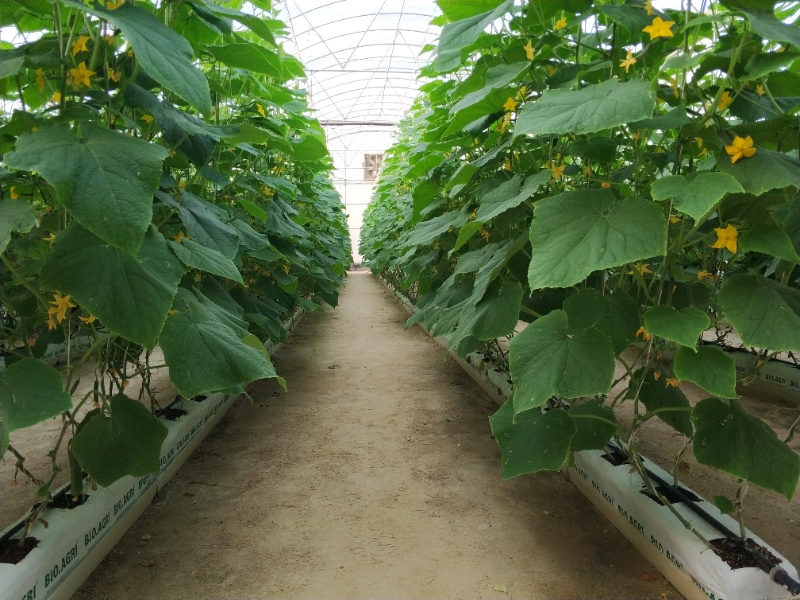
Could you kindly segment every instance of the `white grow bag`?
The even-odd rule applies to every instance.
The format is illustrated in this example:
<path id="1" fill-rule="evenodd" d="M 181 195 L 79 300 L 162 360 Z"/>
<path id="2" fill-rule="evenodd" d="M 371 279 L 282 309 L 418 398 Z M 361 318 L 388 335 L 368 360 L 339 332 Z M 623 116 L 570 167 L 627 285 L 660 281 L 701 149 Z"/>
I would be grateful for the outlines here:
<path id="1" fill-rule="evenodd" d="M 636 548 L 689 600 L 787 600 L 795 598 L 786 588 L 773 582 L 767 573 L 756 567 L 733 569 L 689 531 L 667 507 L 659 504 L 641 492 L 644 484 L 638 473 L 631 473 L 629 464 L 614 466 L 602 457 L 602 451 L 582 451 L 574 454 L 574 465 L 568 470 L 571 480 Z M 465 370 L 498 404 L 502 404 L 513 390 L 504 373 L 493 365 L 484 363 L 482 354 L 472 353 L 462 360 L 454 351 L 448 352 Z M 682 503 L 672 503 L 677 512 L 708 540 L 725 537 Z M 738 531 L 740 524 L 686 486 L 680 486 L 702 499 L 695 504 L 731 530 Z M 780 565 L 793 580 L 798 580 L 798 571 L 787 559 L 748 529 L 747 536 L 781 560 Z M 379 278 L 411 314 L 417 311 L 414 305 L 385 280 Z M 645 457 L 641 457 L 650 471 L 668 483 L 673 477 Z M 445 347 L 447 341 L 443 338 L 435 340 Z"/>
<path id="2" fill-rule="evenodd" d="M 0 600 L 67 600 L 74 593 L 136 520 L 239 396 L 218 393 L 209 395 L 203 402 L 184 400 L 180 408 L 188 412 L 174 421 L 162 420 L 169 431 L 160 451 L 160 472 L 137 478 L 130 476 L 124 477 L 108 487 L 88 491 L 88 499 L 84 504 L 71 509 L 49 508 L 43 516 L 49 526 L 36 522 L 27 535 L 39 539 L 39 545 L 17 564 L 0 563 Z M 283 325 L 290 333 L 304 312 L 299 309 Z M 268 342 L 265 346 L 270 354 L 281 345 Z M 0 533 L 4 534 L 17 526 L 18 522 Z"/>

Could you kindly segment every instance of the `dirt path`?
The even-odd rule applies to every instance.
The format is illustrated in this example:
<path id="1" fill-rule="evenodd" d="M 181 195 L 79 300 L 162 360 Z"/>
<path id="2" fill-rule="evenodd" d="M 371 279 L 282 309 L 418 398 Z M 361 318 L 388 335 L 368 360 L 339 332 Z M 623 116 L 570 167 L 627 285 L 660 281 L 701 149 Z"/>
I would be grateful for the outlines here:
<path id="1" fill-rule="evenodd" d="M 406 315 L 395 299 L 366 271 L 351 272 L 338 309 L 306 316 L 275 362 L 289 385 L 286 393 L 272 382 L 259 382 L 249 388 L 255 403 L 238 402 L 82 588 L 75 598 L 673 598 L 680 596 L 560 473 L 547 473 L 501 482 L 499 449 L 490 435 L 487 417 L 497 407 L 445 353 L 418 328 L 403 332 Z"/>

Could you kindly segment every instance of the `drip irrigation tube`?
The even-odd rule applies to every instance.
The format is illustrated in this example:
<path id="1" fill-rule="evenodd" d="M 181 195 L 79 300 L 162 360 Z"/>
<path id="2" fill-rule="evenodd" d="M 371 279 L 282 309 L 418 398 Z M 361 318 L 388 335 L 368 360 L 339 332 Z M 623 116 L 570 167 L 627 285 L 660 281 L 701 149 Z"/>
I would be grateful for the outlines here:
<path id="1" fill-rule="evenodd" d="M 646 467 L 645 471 L 648 477 L 667 490 L 676 497 L 689 509 L 727 538 L 735 543 L 738 547 L 755 561 L 760 569 L 767 573 L 773 581 L 786 588 L 794 595 L 800 595 L 800 583 L 789 576 L 785 570 L 756 549 L 749 546 L 737 535 L 722 523 L 699 506 L 678 487 L 674 486 Z M 615 456 L 619 461 L 628 461 L 628 454 L 617 445 L 610 443 L 606 447 L 609 453 Z"/>

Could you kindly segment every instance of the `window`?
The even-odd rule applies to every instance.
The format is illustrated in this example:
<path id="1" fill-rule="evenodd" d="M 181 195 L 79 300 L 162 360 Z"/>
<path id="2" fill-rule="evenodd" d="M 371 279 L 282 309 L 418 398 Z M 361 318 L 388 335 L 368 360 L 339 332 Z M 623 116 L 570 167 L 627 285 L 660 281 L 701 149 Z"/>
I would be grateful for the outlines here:
<path id="1" fill-rule="evenodd" d="M 364 181 L 374 181 L 377 179 L 383 160 L 383 154 L 364 154 Z"/>

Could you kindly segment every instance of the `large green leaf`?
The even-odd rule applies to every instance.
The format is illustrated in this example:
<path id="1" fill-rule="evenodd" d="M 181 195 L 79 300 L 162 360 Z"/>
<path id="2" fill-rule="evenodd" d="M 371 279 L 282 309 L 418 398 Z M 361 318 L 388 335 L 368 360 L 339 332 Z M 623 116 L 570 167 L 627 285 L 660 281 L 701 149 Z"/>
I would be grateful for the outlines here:
<path id="1" fill-rule="evenodd" d="M 510 334 L 518 323 L 521 302 L 523 293 L 522 286 L 516 282 L 498 282 L 490 287 L 483 298 L 472 308 L 468 308 L 463 311 L 457 327 L 448 340 L 448 347 L 452 349 L 458 346 L 461 341 L 470 336 L 481 341 L 489 341 Z"/>
<path id="2" fill-rule="evenodd" d="M 746 252 L 750 251 L 761 252 L 794 263 L 800 263 L 800 256 L 795 248 L 789 235 L 779 225 L 766 223 L 756 223 L 753 227 L 739 235 L 738 240 L 741 250 Z"/>
<path id="3" fill-rule="evenodd" d="M 240 241 L 239 235 L 234 228 L 221 220 L 223 216 L 219 208 L 189 193 L 184 192 L 179 207 L 179 214 L 189 236 L 196 242 L 208 248 L 215 250 L 225 257 L 231 259 L 237 254 Z"/>
<path id="4" fill-rule="evenodd" d="M 776 18 L 772 12 L 764 12 L 753 10 L 745 10 L 755 33 L 768 40 L 790 44 L 800 49 L 800 31 L 794 26 L 784 23 Z"/>
<path id="5" fill-rule="evenodd" d="M 574 452 L 592 449 L 603 449 L 617 429 L 617 421 L 613 409 L 603 405 L 597 400 L 592 400 L 574 405 L 570 408 L 568 413 L 576 427 L 576 432 L 571 441 L 570 450 Z"/>
<path id="6" fill-rule="evenodd" d="M 507 86 L 511 83 L 517 81 L 523 72 L 530 68 L 530 61 L 524 60 L 509 64 L 503 63 L 489 68 L 486 73 L 484 83 L 482 87 L 467 94 L 450 109 L 451 116 L 452 115 L 477 104 L 486 98 L 492 91 Z M 509 92 L 509 96 L 513 96 L 517 91 Z"/>
<path id="7" fill-rule="evenodd" d="M 717 161 L 717 169 L 734 177 L 741 185 L 745 191 L 756 195 L 760 195 L 770 190 L 789 186 L 800 187 L 800 163 L 798 159 L 779 152 L 770 151 L 762 148 L 758 148 L 753 156 L 739 159 L 736 163 L 731 163 L 727 155 L 720 156 Z"/>
<path id="8" fill-rule="evenodd" d="M 126 2 L 113 11 L 96 2 L 87 5 L 76 0 L 63 0 L 66 4 L 91 13 L 116 25 L 133 48 L 137 60 L 149 75 L 168 90 L 177 94 L 201 112 L 208 114 L 211 110 L 211 101 L 208 81 L 202 71 L 193 64 L 191 45 L 185 38 L 168 28 L 152 14 L 130 2 Z"/>
<path id="9" fill-rule="evenodd" d="M 230 279 L 239 283 L 243 283 L 241 275 L 233 261 L 216 250 L 201 245 L 189 239 L 184 239 L 179 243 L 170 240 L 169 244 L 176 256 L 189 268 L 194 268 Z"/>
<path id="10" fill-rule="evenodd" d="M 677 210 L 686 214 L 697 220 L 706 215 L 726 193 L 743 192 L 742 186 L 730 174 L 714 172 L 710 173 L 701 173 L 690 180 L 681 175 L 671 175 L 652 182 L 651 191 L 654 200 L 665 200 L 671 197 L 674 199 L 674 206 Z"/>
<path id="11" fill-rule="evenodd" d="M 553 410 L 543 413 L 538 409 L 515 414 L 514 407 L 515 403 L 512 395 L 490 419 L 491 430 L 502 452 L 503 479 L 509 479 L 521 475 L 546 470 L 559 470 L 566 461 L 570 448 L 570 442 L 576 431 L 576 426 L 568 414 L 562 410 Z"/>
<path id="12" fill-rule="evenodd" d="M 69 209 L 76 220 L 93 233 L 110 244 L 133 254 L 139 249 L 152 217 L 152 198 L 160 179 L 163 160 L 169 155 L 166 148 L 119 133 L 87 121 L 82 126 L 83 139 L 79 139 L 66 125 L 44 127 L 35 132 L 22 135 L 17 141 L 16 150 L 4 156 L 6 166 L 38 172 L 53 186 L 60 199 Z"/>
<path id="13" fill-rule="evenodd" d="M 152 226 L 148 232 L 136 258 L 106 243 L 76 223 L 72 223 L 56 237 L 51 250 L 45 257 L 41 272 L 41 281 L 43 286 L 72 296 L 73 300 L 88 311 L 110 329 L 125 338 L 148 347 L 154 346 L 166 318 L 184 270 L 179 261 L 169 249 L 163 236 Z"/>
<path id="14" fill-rule="evenodd" d="M 601 83 L 590 85 L 578 90 L 548 89 L 538 101 L 526 104 L 520 112 L 514 128 L 514 136 L 526 135 L 563 134 L 571 132 L 577 134 L 590 133 L 642 119 L 649 118 L 652 114 L 655 104 L 655 97 L 647 80 L 635 79 L 621 83 L 616 79 L 610 79 Z"/>
<path id="15" fill-rule="evenodd" d="M 677 431 L 691 438 L 692 428 L 690 416 L 690 403 L 679 387 L 671 385 L 666 376 L 661 373 L 657 380 L 653 372 L 648 372 L 639 390 L 639 398 L 649 412 L 661 409 L 672 409 L 658 413 L 658 417 Z M 635 387 L 638 377 L 631 380 L 631 385 Z M 635 374 L 640 375 L 641 369 Z"/>
<path id="16" fill-rule="evenodd" d="M 700 335 L 710 324 L 710 319 L 706 313 L 698 308 L 688 307 L 678 310 L 668 305 L 658 305 L 649 309 L 643 316 L 645 328 L 649 334 L 673 341 L 686 347 L 694 348 Z"/>
<path id="17" fill-rule="evenodd" d="M 449 21 L 458 21 L 493 10 L 503 1 L 501 0 L 470 0 L 470 2 L 465 2 L 462 0 L 435 0 L 437 4 Z"/>
<path id="18" fill-rule="evenodd" d="M 552 175 L 551 170 L 543 170 L 525 180 L 520 190 L 519 177 L 515 175 L 513 179 L 495 188 L 481 198 L 479 207 L 476 216 L 476 220 L 484 222 L 492 219 L 509 210 L 518 206 L 537 192 L 539 188 L 550 180 Z"/>
<path id="19" fill-rule="evenodd" d="M 675 355 L 674 364 L 675 375 L 678 379 L 692 382 L 699 386 L 709 393 L 719 397 L 733 399 L 738 398 L 736 391 L 736 369 L 735 364 L 731 356 L 720 349 L 709 345 L 701 345 L 696 352 L 686 347 L 679 347 Z"/>
<path id="20" fill-rule="evenodd" d="M 536 320 L 510 341 L 510 371 L 516 387 L 514 404 L 516 412 L 522 412 L 543 404 L 551 397 L 556 395 L 566 398 L 572 398 L 605 393 L 609 391 L 614 375 L 614 350 L 609 338 L 596 329 L 590 328 L 573 335 L 568 332 L 567 313 L 562 310 L 556 310 Z"/>
<path id="21" fill-rule="evenodd" d="M 487 26 L 510 10 L 513 5 L 513 0 L 506 0 L 491 10 L 445 25 L 442 29 L 439 39 L 434 67 L 437 72 L 447 72 L 453 70 L 461 64 L 461 50 L 475 42 Z"/>
<path id="22" fill-rule="evenodd" d="M 735 328 L 746 346 L 781 351 L 800 351 L 800 291 L 781 284 L 757 274 L 739 274 L 725 278 L 719 293 L 719 302 L 725 312 L 725 316 Z"/>
<path id="23" fill-rule="evenodd" d="M 8 436 L 12 431 L 31 426 L 71 409 L 72 403 L 70 395 L 64 391 L 61 374 L 53 368 L 37 360 L 25 357 L 7 367 L 0 377 L 0 457 L 4 453 L 8 443 Z"/>
<path id="24" fill-rule="evenodd" d="M 70 450 L 82 467 L 95 482 L 105 488 L 124 476 L 142 476 L 159 471 L 161 447 L 168 433 L 166 426 L 155 417 L 144 405 L 121 394 L 111 397 L 109 405 L 110 417 L 98 412 L 90 414 L 72 439 L 70 445 Z"/>
<path id="25" fill-rule="evenodd" d="M 11 239 L 12 232 L 27 232 L 31 230 L 36 222 L 35 216 L 32 205 L 28 202 L 21 200 L 4 199 L 0 201 L 0 253 L 4 252 Z"/>
<path id="26" fill-rule="evenodd" d="M 470 212 L 467 208 L 461 210 L 449 212 L 418 224 L 410 231 L 404 244 L 411 246 L 429 244 L 452 227 L 459 228 L 469 220 Z"/>
<path id="27" fill-rule="evenodd" d="M 568 297 L 563 304 L 563 308 L 568 317 L 568 334 L 575 334 L 590 328 L 596 328 L 610 339 L 617 354 L 626 349 L 636 338 L 636 332 L 639 327 L 639 316 L 638 303 L 622 291 L 618 291 L 611 295 L 602 295 L 599 291 L 592 288 L 586 288 Z"/>
<path id="28" fill-rule="evenodd" d="M 692 413 L 692 420 L 695 426 L 694 455 L 698 462 L 715 467 L 764 488 L 778 492 L 791 500 L 795 492 L 800 474 L 800 456 L 778 438 L 773 430 L 761 420 L 746 413 L 735 400 L 726 402 L 715 398 L 709 398 L 697 403 Z"/>
<path id="29" fill-rule="evenodd" d="M 581 281 L 595 270 L 619 266 L 642 259 L 663 255 L 666 250 L 666 227 L 662 209 L 654 203 L 640 198 L 627 198 L 617 201 L 609 190 L 587 190 L 567 192 L 538 201 L 535 206 L 531 233 L 532 255 L 529 271 L 529 282 L 532 290 L 549 287 L 568 287 Z"/>
<path id="30" fill-rule="evenodd" d="M 205 46 L 204 50 L 210 54 L 216 59 L 230 67 L 265 74 L 279 80 L 283 78 L 281 63 L 279 56 L 273 52 L 257 44 L 245 43 L 236 43 L 223 46 Z"/>
<path id="31" fill-rule="evenodd" d="M 250 346 L 228 323 L 198 300 L 193 299 L 186 302 L 184 309 L 169 316 L 164 326 L 160 342 L 171 379 L 180 393 L 185 397 L 190 397 L 203 393 L 219 390 L 258 379 L 276 377 L 276 372 L 264 352 Z"/>

